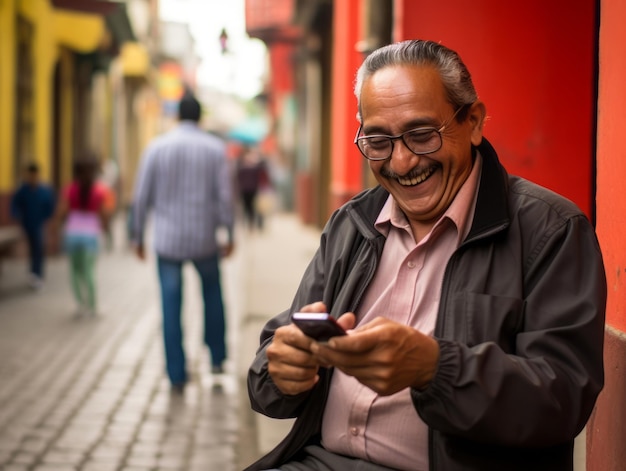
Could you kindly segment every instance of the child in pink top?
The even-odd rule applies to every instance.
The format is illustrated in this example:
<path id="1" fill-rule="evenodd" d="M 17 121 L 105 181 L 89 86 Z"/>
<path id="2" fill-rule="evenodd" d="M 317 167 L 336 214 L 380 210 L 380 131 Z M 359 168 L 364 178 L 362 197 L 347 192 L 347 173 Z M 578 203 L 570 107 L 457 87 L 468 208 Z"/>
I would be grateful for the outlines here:
<path id="1" fill-rule="evenodd" d="M 109 216 L 107 209 L 107 200 L 108 190 L 102 183 L 96 182 L 98 166 L 98 160 L 92 156 L 87 156 L 75 162 L 74 171 L 74 181 L 67 186 L 63 193 L 59 212 L 61 217 L 65 221 L 64 234 L 64 248 L 70 259 L 70 266 L 71 282 L 75 298 L 78 305 L 78 314 L 88 313 L 95 316 L 96 306 L 95 265 L 99 246 L 100 236 L 107 227 Z"/>

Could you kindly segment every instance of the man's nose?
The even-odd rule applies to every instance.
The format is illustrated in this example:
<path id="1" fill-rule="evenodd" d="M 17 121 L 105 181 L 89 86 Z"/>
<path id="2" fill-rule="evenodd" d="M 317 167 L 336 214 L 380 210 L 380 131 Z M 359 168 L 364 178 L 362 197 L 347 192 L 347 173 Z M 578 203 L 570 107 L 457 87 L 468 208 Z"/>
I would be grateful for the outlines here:
<path id="1" fill-rule="evenodd" d="M 399 137 L 393 141 L 392 151 L 390 161 L 390 166 L 393 171 L 399 175 L 404 175 L 414 167 L 419 160 L 419 156 L 410 151 L 402 139 Z"/>

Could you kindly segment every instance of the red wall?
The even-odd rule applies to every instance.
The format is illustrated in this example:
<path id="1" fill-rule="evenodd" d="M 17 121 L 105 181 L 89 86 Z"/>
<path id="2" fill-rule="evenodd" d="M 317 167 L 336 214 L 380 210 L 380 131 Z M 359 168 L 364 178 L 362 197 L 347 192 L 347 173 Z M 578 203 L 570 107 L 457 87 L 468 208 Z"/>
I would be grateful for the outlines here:
<path id="1" fill-rule="evenodd" d="M 404 39 L 417 38 L 436 40 L 458 51 L 471 72 L 480 98 L 485 102 L 488 114 L 485 135 L 494 145 L 509 172 L 520 175 L 552 189 L 572 199 L 590 216 L 592 209 L 593 124 L 595 95 L 594 88 L 595 1 L 529 0 L 513 3 L 500 0 L 443 0 L 439 2 L 402 0 L 403 15 L 399 22 Z"/>
<path id="2" fill-rule="evenodd" d="M 624 136 L 626 97 L 626 57 L 622 51 L 626 36 L 623 25 L 626 14 L 626 4 L 620 0 L 602 0 L 601 9 L 599 52 L 597 175 L 597 231 L 604 258 L 608 284 L 607 323 L 605 338 L 605 386 L 599 398 L 587 432 L 587 471 L 622 471 L 626 462 L 626 448 L 623 443 L 626 435 L 626 338 L 626 221 L 626 202 L 623 182 L 626 175 L 626 143 Z"/>
<path id="3" fill-rule="evenodd" d="M 626 121 L 625 117 L 626 101 L 626 56 L 622 47 L 626 42 L 626 30 L 623 23 L 626 18 L 626 3 L 619 0 L 603 0 L 600 35 L 600 58 L 598 111 L 597 218 L 597 230 L 604 256 L 609 292 L 607 311 L 607 323 L 626 333 L 626 203 L 624 181 L 626 177 Z"/>
<path id="4" fill-rule="evenodd" d="M 353 141 L 358 125 L 356 118 L 357 102 L 353 92 L 354 79 L 356 71 L 364 58 L 354 47 L 360 38 L 359 23 L 361 0 L 347 0 L 334 2 L 333 19 L 334 34 L 332 78 L 331 129 L 331 200 L 330 204 L 331 210 L 339 206 L 362 189 L 362 158 Z"/>
<path id="5" fill-rule="evenodd" d="M 280 94 L 288 94 L 293 93 L 295 87 L 293 75 L 294 66 L 292 57 L 294 53 L 294 47 L 292 43 L 286 41 L 284 42 L 276 42 L 271 45 L 270 50 L 270 69 L 272 73 L 271 83 L 273 92 Z"/>

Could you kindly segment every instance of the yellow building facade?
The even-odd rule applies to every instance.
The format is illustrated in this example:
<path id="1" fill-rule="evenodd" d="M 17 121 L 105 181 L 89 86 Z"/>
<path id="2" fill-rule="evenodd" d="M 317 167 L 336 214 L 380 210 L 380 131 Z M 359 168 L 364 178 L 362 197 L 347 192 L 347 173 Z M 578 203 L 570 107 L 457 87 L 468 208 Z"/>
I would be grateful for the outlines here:
<path id="1" fill-rule="evenodd" d="M 104 159 L 115 159 L 120 167 L 135 167 L 134 162 L 145 140 L 140 133 L 120 137 L 123 131 L 135 123 L 133 102 L 139 90 L 144 96 L 151 65 L 147 49 L 133 38 L 124 3 L 85 0 L 79 5 L 82 11 L 54 7 L 65 3 L 54 0 L 0 0 L 0 226 L 10 224 L 9 197 L 21 180 L 24 166 L 31 161 L 38 163 L 42 180 L 60 189 L 71 180 L 74 154 L 84 149 L 90 149 L 100 153 Z M 139 126 L 143 128 L 151 120 L 145 119 Z"/>
<path id="2" fill-rule="evenodd" d="M 52 182 L 54 169 L 56 182 L 64 185 L 71 177 L 72 142 L 74 99 L 75 95 L 72 82 L 74 61 L 69 51 L 88 53 L 97 49 L 105 38 L 104 19 L 100 15 L 55 9 L 48 0 L 1 0 L 0 5 L 0 117 L 0 196 L 3 209 L 0 224 L 7 220 L 7 197 L 19 182 L 23 165 L 30 161 L 36 161 L 40 165 L 42 180 Z M 58 156 L 53 160 L 53 149 L 57 149 Z"/>

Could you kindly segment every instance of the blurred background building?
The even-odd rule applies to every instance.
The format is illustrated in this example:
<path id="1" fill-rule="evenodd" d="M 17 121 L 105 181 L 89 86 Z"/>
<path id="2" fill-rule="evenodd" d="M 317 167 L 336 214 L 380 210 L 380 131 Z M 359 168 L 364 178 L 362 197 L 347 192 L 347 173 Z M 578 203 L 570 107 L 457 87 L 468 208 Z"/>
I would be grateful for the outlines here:
<path id="1" fill-rule="evenodd" d="M 626 429 L 626 378 L 623 367 L 626 356 L 626 257 L 622 242 L 626 234 L 626 203 L 620 185 L 626 173 L 626 143 L 621 139 L 626 101 L 626 62 L 620 48 L 626 36 L 621 24 L 626 17 L 626 5 L 618 0 L 528 0 L 521 2 L 445 0 L 437 2 L 418 0 L 242 0 L 247 35 L 266 45 L 259 53 L 267 66 L 259 92 L 247 98 L 205 87 L 198 78 L 206 60 L 189 23 L 160 19 L 158 0 L 1 0 L 0 9 L 0 226 L 9 226 L 8 199 L 27 160 L 40 162 L 44 178 L 59 188 L 70 180 L 72 158 L 83 147 L 95 148 L 102 156 L 104 166 L 118 193 L 120 208 L 129 205 L 137 162 L 147 141 L 173 123 L 176 102 L 187 88 L 199 96 L 208 110 L 202 125 L 228 140 L 233 158 L 241 145 L 258 145 L 279 172 L 284 209 L 295 211 L 305 223 L 321 227 L 333 210 L 373 182 L 366 163 L 352 142 L 356 127 L 356 101 L 352 91 L 356 69 L 370 51 L 389 42 L 412 38 L 433 39 L 457 50 L 467 63 L 489 116 L 485 131 L 507 169 L 563 194 L 577 203 L 596 225 L 605 260 L 610 287 L 606 336 L 607 383 L 587 431 L 588 470 L 618 469 L 626 459 L 626 450 L 618 444 Z M 232 32 L 223 27 L 213 38 L 224 60 L 218 66 L 229 83 L 250 71 L 235 64 L 243 50 L 233 43 Z"/>
<path id="2" fill-rule="evenodd" d="M 156 79 L 153 59 L 156 53 L 158 33 L 157 2 L 152 0 L 133 0 L 126 2 L 95 0 L 40 0 L 26 1 L 8 0 L 0 3 L 0 107 L 2 118 L 0 126 L 0 224 L 8 224 L 8 197 L 20 180 L 25 165 L 32 160 L 40 164 L 42 177 L 58 190 L 72 179 L 72 161 L 81 150 L 92 149 L 101 154 L 103 167 L 112 183 L 124 198 L 125 172 L 133 171 L 138 153 L 149 137 L 154 136 L 160 112 L 158 97 L 154 84 Z"/>

